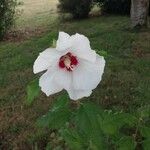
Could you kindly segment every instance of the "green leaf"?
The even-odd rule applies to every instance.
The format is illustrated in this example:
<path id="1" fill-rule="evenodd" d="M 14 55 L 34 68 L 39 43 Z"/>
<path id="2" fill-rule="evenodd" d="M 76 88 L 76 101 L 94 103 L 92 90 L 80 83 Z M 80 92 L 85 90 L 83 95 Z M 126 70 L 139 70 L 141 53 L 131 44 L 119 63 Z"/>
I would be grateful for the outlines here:
<path id="1" fill-rule="evenodd" d="M 150 128 L 145 126 L 141 126 L 143 127 L 140 127 L 140 132 L 143 137 L 148 138 L 150 139 Z"/>
<path id="2" fill-rule="evenodd" d="M 135 123 L 135 117 L 129 114 L 125 113 L 115 113 L 115 114 L 112 112 L 107 112 L 109 111 L 105 112 L 102 114 L 102 118 L 103 119 L 99 118 L 99 122 L 101 126 L 101 128 L 104 134 L 110 135 L 114 135 L 119 133 L 119 129 L 125 125 L 127 125 L 131 126 L 135 125 L 136 121 Z"/>
<path id="3" fill-rule="evenodd" d="M 54 110 L 66 107 L 68 107 L 69 103 L 69 98 L 67 94 L 65 94 L 60 96 L 59 96 L 55 102 L 54 103 L 52 109 L 53 112 Z"/>
<path id="4" fill-rule="evenodd" d="M 138 109 L 137 113 L 139 117 L 144 118 L 149 118 L 150 116 L 150 105 L 146 105 L 148 106 L 144 106 Z"/>
<path id="5" fill-rule="evenodd" d="M 71 113 L 69 107 L 68 99 L 69 100 L 66 96 L 62 96 L 61 98 L 60 96 L 54 104 L 52 108 L 48 113 L 37 120 L 37 125 L 40 127 L 48 127 L 52 129 L 58 129 L 65 125 L 65 124 L 70 118 Z"/>
<path id="6" fill-rule="evenodd" d="M 150 139 L 147 139 L 143 141 L 142 146 L 144 150 L 149 150 L 150 148 Z"/>
<path id="7" fill-rule="evenodd" d="M 132 114 L 124 113 L 120 113 L 120 117 L 121 117 L 124 123 L 125 124 L 131 127 L 135 126 L 138 122 L 138 119 L 134 116 Z"/>
<path id="8" fill-rule="evenodd" d="M 85 147 L 83 139 L 81 135 L 79 135 L 79 134 L 76 130 L 72 129 L 73 130 L 69 129 L 62 129 L 61 132 L 61 134 L 64 139 L 68 145 L 70 149 L 71 148 L 73 150 L 81 150 L 85 149 Z"/>
<path id="9" fill-rule="evenodd" d="M 99 122 L 101 126 L 101 128 L 104 133 L 105 134 L 109 135 L 113 135 L 117 133 L 119 130 L 119 128 L 117 122 L 114 122 L 116 121 L 112 118 L 111 117 L 110 115 L 109 117 L 105 117 L 104 120 L 99 121 Z"/>
<path id="10" fill-rule="evenodd" d="M 51 47 L 55 48 L 56 46 L 56 41 L 57 40 L 53 39 Z"/>
<path id="11" fill-rule="evenodd" d="M 107 51 L 102 50 L 98 51 L 100 50 L 96 50 L 97 53 L 102 56 L 107 57 L 108 55 Z"/>
<path id="12" fill-rule="evenodd" d="M 52 150 L 50 141 L 49 143 L 47 143 L 45 150 Z"/>
<path id="13" fill-rule="evenodd" d="M 84 103 L 79 109 L 77 113 L 77 127 L 80 132 L 87 137 L 87 140 L 89 143 L 92 142 L 92 144 L 95 148 L 96 146 L 95 150 L 104 149 L 104 141 L 103 136 L 98 120 L 98 116 L 100 116 L 101 112 L 102 112 L 100 108 L 98 106 L 91 103 Z"/>
<path id="14" fill-rule="evenodd" d="M 94 130 L 95 128 L 97 129 L 101 128 L 100 127 L 98 123 L 98 117 L 101 113 L 101 112 L 100 108 L 92 103 L 85 103 L 81 105 L 77 113 L 77 124 L 81 129 L 85 130 L 86 133 L 89 134 L 91 133 L 91 126 Z"/>
<path id="15" fill-rule="evenodd" d="M 132 137 L 125 136 L 123 137 L 122 137 L 118 143 L 118 150 L 134 150 L 136 146 L 136 142 L 134 141 Z"/>
<path id="16" fill-rule="evenodd" d="M 40 89 L 39 84 L 39 80 L 37 79 L 33 80 L 27 87 L 27 104 L 30 105 L 31 105 L 35 98 L 39 95 Z"/>

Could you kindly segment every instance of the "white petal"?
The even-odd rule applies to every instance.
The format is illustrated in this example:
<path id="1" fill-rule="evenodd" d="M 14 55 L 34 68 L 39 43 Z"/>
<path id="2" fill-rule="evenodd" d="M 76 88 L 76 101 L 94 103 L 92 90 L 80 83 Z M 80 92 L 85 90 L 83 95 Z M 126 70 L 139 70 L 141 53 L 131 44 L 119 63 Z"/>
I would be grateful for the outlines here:
<path id="1" fill-rule="evenodd" d="M 61 91 L 63 88 L 61 87 L 56 83 L 54 79 L 56 74 L 57 74 L 57 72 L 55 68 L 50 68 L 52 69 L 48 69 L 48 71 L 41 76 L 39 82 L 39 86 L 40 86 L 42 91 L 48 96 L 52 94 L 54 94 Z"/>
<path id="2" fill-rule="evenodd" d="M 93 62 L 97 61 L 96 60 L 96 55 L 95 51 L 92 50 L 90 46 L 90 42 L 87 37 L 83 36 L 85 35 L 76 34 L 72 36 L 71 35 L 71 39 L 72 43 L 71 41 L 72 45 L 71 50 L 77 57 Z"/>
<path id="3" fill-rule="evenodd" d="M 56 48 L 58 51 L 64 51 L 68 50 L 71 46 L 71 44 L 72 44 L 70 39 L 70 35 L 64 32 L 59 32 L 58 41 L 57 39 Z"/>
<path id="4" fill-rule="evenodd" d="M 72 100 L 76 100 L 80 99 L 84 97 L 89 97 L 91 95 L 92 91 L 93 90 L 75 90 L 71 89 L 66 92 L 68 92 L 70 97 Z"/>
<path id="5" fill-rule="evenodd" d="M 104 58 L 98 55 L 97 54 L 97 58 L 95 63 L 91 63 L 87 61 L 81 60 L 80 60 L 78 65 L 75 70 L 74 68 L 73 75 L 73 85 L 74 89 L 79 90 L 79 89 L 84 90 L 92 89 L 96 88 L 100 81 L 101 81 L 102 75 L 104 71 L 105 62 Z"/>
<path id="6" fill-rule="evenodd" d="M 57 63 L 57 62 L 61 55 L 60 56 L 59 52 L 56 51 L 58 50 L 51 48 L 49 48 L 39 54 L 38 58 L 35 60 L 33 67 L 33 72 L 36 73 L 43 71 L 48 69 L 49 66 L 53 66 L 54 64 L 52 63 Z"/>
<path id="7" fill-rule="evenodd" d="M 66 90 L 70 89 L 70 88 L 72 84 L 72 73 L 68 71 L 65 70 L 67 69 L 64 69 L 58 68 L 57 73 L 55 76 L 55 79 L 54 79 L 57 84 Z"/>

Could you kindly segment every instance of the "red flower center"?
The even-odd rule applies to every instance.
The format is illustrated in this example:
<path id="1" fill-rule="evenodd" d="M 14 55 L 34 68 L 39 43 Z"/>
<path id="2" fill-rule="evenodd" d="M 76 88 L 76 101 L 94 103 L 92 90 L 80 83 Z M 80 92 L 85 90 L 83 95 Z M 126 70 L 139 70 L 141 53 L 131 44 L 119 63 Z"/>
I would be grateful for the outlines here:
<path id="1" fill-rule="evenodd" d="M 76 66 L 78 64 L 78 60 L 77 60 L 76 56 L 72 55 L 69 51 L 67 54 L 61 57 L 60 58 L 59 63 L 59 67 L 62 68 L 66 68 L 67 71 L 73 71 L 75 65 Z"/>

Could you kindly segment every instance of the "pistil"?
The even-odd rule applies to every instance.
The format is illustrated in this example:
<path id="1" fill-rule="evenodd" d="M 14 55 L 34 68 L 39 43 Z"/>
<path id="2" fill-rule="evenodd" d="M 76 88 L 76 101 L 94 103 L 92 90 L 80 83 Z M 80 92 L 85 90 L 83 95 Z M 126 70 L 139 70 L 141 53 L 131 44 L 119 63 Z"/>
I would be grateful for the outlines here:
<path id="1" fill-rule="evenodd" d="M 59 67 L 62 68 L 66 68 L 67 71 L 73 71 L 75 65 L 76 66 L 78 64 L 78 60 L 77 59 L 75 55 L 74 57 L 71 53 L 67 53 L 67 54 L 61 57 L 59 61 Z"/>

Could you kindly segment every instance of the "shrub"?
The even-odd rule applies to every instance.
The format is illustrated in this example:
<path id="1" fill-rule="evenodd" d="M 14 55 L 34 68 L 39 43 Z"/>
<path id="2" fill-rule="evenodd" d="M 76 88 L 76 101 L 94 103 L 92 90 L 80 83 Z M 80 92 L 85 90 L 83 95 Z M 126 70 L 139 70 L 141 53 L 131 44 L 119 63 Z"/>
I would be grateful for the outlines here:
<path id="1" fill-rule="evenodd" d="M 102 3 L 103 3 L 103 10 L 105 13 L 118 14 L 122 14 L 122 15 L 126 14 L 130 14 L 130 10 L 131 0 L 96 0 L 97 2 Z"/>
<path id="2" fill-rule="evenodd" d="M 70 13 L 73 15 L 73 18 L 84 18 L 88 17 L 88 15 L 91 9 L 92 4 L 92 0 L 59 0 L 59 3 L 58 8 L 61 12 L 65 12 Z"/>
<path id="3" fill-rule="evenodd" d="M 103 4 L 102 7 L 102 9 L 104 12 L 105 13 L 115 14 L 128 15 L 130 14 L 131 2 L 131 0 L 95 0 L 93 1 L 100 3 L 98 4 Z M 149 16 L 150 14 L 150 9 L 149 10 Z M 150 8 L 150 3 L 149 2 L 149 6 Z"/>
<path id="4" fill-rule="evenodd" d="M 17 3 L 16 0 L 0 0 L 0 39 L 1 41 L 8 30 L 9 30 L 12 25 L 13 25 L 14 21 L 15 7 Z"/>

